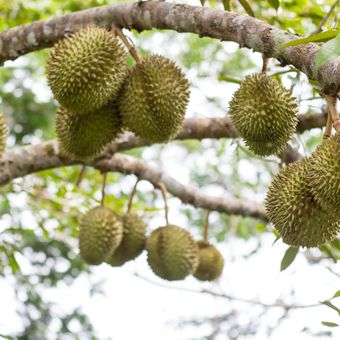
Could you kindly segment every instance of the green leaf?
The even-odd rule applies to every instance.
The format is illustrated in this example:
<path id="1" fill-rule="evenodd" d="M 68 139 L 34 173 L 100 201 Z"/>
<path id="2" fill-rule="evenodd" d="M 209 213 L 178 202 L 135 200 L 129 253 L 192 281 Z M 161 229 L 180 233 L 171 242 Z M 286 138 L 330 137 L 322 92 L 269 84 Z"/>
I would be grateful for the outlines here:
<path id="1" fill-rule="evenodd" d="M 8 258 L 9 264 L 11 268 L 13 273 L 16 273 L 19 269 L 20 271 L 20 267 L 16 259 L 14 254 L 12 253 L 13 254 L 9 254 Z"/>
<path id="2" fill-rule="evenodd" d="M 222 0 L 222 5 L 223 3 L 224 8 L 226 11 L 230 11 L 231 10 L 230 1 L 231 0 Z"/>
<path id="3" fill-rule="evenodd" d="M 321 303 L 329 307 L 334 310 L 340 315 L 340 309 L 330 302 L 331 301 L 326 300 L 324 301 L 321 302 Z"/>
<path id="4" fill-rule="evenodd" d="M 248 2 L 245 0 L 239 0 L 239 2 L 242 6 L 248 15 L 251 15 L 249 16 L 255 17 L 255 14 L 252 9 Z"/>
<path id="5" fill-rule="evenodd" d="M 201 5 L 204 6 L 206 0 L 200 0 Z"/>
<path id="6" fill-rule="evenodd" d="M 239 84 L 241 84 L 242 81 L 239 79 L 238 79 L 231 77 L 220 75 L 218 76 L 218 80 L 223 81 Z"/>
<path id="7" fill-rule="evenodd" d="M 317 73 L 320 67 L 327 63 L 331 60 L 339 56 L 340 54 L 340 34 L 338 34 L 335 38 L 323 44 L 316 55 L 314 70 Z"/>
<path id="8" fill-rule="evenodd" d="M 285 48 L 293 46 L 295 46 L 312 42 L 324 42 L 332 39 L 337 36 L 340 32 L 340 30 L 327 30 L 329 31 L 322 32 L 306 38 L 297 39 L 284 44 L 283 45 L 282 47 Z"/>
<path id="9" fill-rule="evenodd" d="M 340 290 L 339 290 L 333 295 L 332 299 L 340 296 Z"/>
<path id="10" fill-rule="evenodd" d="M 280 271 L 282 271 L 289 267 L 295 259 L 297 254 L 298 254 L 299 248 L 297 247 L 292 246 L 287 249 L 281 262 L 281 266 Z"/>
<path id="11" fill-rule="evenodd" d="M 278 9 L 280 6 L 279 0 L 268 0 L 269 4 L 274 8 L 276 9 L 274 10 L 278 10 Z"/>
<path id="12" fill-rule="evenodd" d="M 322 324 L 325 326 L 330 327 L 338 327 L 339 325 L 333 322 L 323 321 L 322 320 Z"/>

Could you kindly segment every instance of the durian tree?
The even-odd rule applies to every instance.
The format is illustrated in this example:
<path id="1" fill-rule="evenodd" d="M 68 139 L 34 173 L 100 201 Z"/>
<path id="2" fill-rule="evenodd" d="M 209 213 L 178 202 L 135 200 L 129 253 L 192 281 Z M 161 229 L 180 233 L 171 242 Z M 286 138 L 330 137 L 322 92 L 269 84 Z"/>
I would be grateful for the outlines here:
<path id="1" fill-rule="evenodd" d="M 303 323 L 293 337 L 339 336 L 339 310 L 336 299 L 340 294 L 336 283 L 340 274 L 336 264 L 340 254 L 340 120 L 337 108 L 340 90 L 340 37 L 337 25 L 340 1 L 185 1 L 181 2 L 151 1 L 117 3 L 107 0 L 77 1 L 16 1 L 0 1 L 0 156 L 0 279 L 9 293 L 3 300 L 17 318 L 14 322 L 4 314 L 4 326 L 0 322 L 0 337 L 12 339 L 71 339 L 104 338 L 82 298 L 76 287 L 85 279 L 89 296 L 114 292 L 130 301 L 132 292 L 116 290 L 100 281 L 107 279 L 113 284 L 129 272 L 136 290 L 152 305 L 153 298 L 163 308 L 171 287 L 199 295 L 195 299 L 213 298 L 222 302 L 218 317 L 211 318 L 203 302 L 204 317 L 184 320 L 179 309 L 179 325 L 197 328 L 203 323 L 207 329 L 192 334 L 192 339 L 246 339 L 256 334 L 260 337 L 287 337 L 280 330 L 282 319 L 290 326 L 297 317 Z M 282 271 L 276 284 L 289 282 L 283 290 L 259 300 L 257 288 L 266 281 L 262 267 L 270 269 L 271 256 Z M 231 278 L 234 266 L 246 266 L 248 289 L 244 290 L 241 280 L 235 282 L 235 291 Z M 164 287 L 160 300 L 142 291 L 142 280 L 152 285 Z M 101 304 L 94 308 L 102 318 L 107 314 L 120 316 L 123 306 L 109 300 L 113 310 L 106 314 Z M 73 296 L 74 306 L 64 309 L 66 297 L 57 302 L 50 298 L 57 290 Z M 327 288 L 307 278 L 308 269 L 325 279 Z M 301 284 L 313 287 L 313 294 L 301 300 Z M 138 313 L 144 299 L 139 296 L 130 306 Z M 257 261 L 265 250 L 268 257 L 263 264 Z M 129 340 L 131 336 L 129 324 L 123 336 Z M 111 327 L 110 339 L 119 334 Z M 272 310 L 281 310 L 273 320 Z M 153 338 L 150 332 L 138 336 Z M 233 303 L 225 308 L 225 300 Z M 303 274 L 295 276 L 294 269 Z"/>

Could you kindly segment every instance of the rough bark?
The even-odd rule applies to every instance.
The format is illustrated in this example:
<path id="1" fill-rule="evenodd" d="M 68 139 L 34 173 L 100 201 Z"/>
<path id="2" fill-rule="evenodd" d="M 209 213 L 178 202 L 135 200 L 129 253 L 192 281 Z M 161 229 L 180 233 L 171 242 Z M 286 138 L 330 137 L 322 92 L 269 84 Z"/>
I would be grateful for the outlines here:
<path id="1" fill-rule="evenodd" d="M 153 28 L 174 30 L 178 32 L 189 32 L 218 39 L 222 41 L 234 41 L 242 47 L 250 48 L 267 56 L 276 58 L 284 65 L 291 64 L 306 74 L 309 79 L 318 79 L 325 93 L 335 96 L 340 89 L 340 57 L 336 58 L 324 65 L 315 73 L 314 68 L 315 57 L 319 49 L 319 45 L 312 43 L 282 49 L 282 44 L 298 38 L 297 36 L 289 32 L 278 29 L 252 17 L 215 9 L 170 3 L 162 1 L 147 1 L 103 6 L 69 14 L 13 28 L 4 32 L 0 33 L 0 62 L 13 59 L 32 51 L 51 46 L 60 39 L 88 25 L 94 25 L 109 28 L 114 24 L 122 28 L 133 28 L 139 31 L 148 30 Z"/>
<path id="2" fill-rule="evenodd" d="M 151 182 L 156 188 L 161 181 L 170 193 L 179 198 L 183 203 L 192 205 L 197 207 L 226 213 L 253 217 L 261 219 L 266 221 L 265 209 L 261 205 L 254 202 L 247 201 L 243 201 L 233 198 L 216 197 L 207 195 L 196 188 L 183 185 L 157 168 L 149 165 L 145 161 L 124 155 L 116 154 L 108 158 L 98 159 L 87 164 L 103 172 L 116 171 L 126 174 L 134 174 L 139 178 Z M 53 140 L 36 145 L 18 148 L 7 152 L 5 154 L 0 162 L 0 185 L 4 185 L 15 178 L 21 177 L 44 170 L 49 169 L 77 164 L 82 164 L 78 161 L 65 159 L 60 155 L 57 143 Z"/>

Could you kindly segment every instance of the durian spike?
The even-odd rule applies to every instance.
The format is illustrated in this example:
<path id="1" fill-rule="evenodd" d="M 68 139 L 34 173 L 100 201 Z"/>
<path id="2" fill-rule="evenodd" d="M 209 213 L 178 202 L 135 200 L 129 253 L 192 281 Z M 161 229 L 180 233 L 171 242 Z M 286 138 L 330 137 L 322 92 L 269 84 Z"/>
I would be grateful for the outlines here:
<path id="1" fill-rule="evenodd" d="M 107 172 L 104 172 L 102 175 L 103 177 L 101 193 L 101 206 L 104 207 L 105 205 L 105 194 L 106 196 L 105 190 L 107 178 Z"/>
<path id="2" fill-rule="evenodd" d="M 142 59 L 139 54 L 136 48 L 135 47 L 124 34 L 121 29 L 115 26 L 112 27 L 112 32 L 114 32 L 114 34 L 118 35 L 118 36 L 126 47 L 127 47 L 130 54 L 134 59 L 136 62 L 137 63 L 141 63 L 142 61 Z"/>
<path id="3" fill-rule="evenodd" d="M 326 94 L 326 99 L 328 104 L 328 108 L 332 119 L 333 125 L 333 126 L 337 132 L 340 132 L 340 117 L 337 111 L 336 105 L 337 101 L 337 97 L 335 96 L 327 96 Z"/>
<path id="4" fill-rule="evenodd" d="M 127 214 L 129 214 L 131 210 L 134 196 L 135 196 L 137 188 L 137 186 L 140 180 L 138 177 L 137 180 L 131 192 L 128 203 L 127 210 Z"/>
<path id="5" fill-rule="evenodd" d="M 165 215 L 166 225 L 168 225 L 170 224 L 168 218 L 168 213 L 169 211 L 167 199 L 167 190 L 165 186 L 162 182 L 159 182 L 157 185 L 161 191 L 162 197 L 163 197 L 164 205 Z"/>
<path id="6" fill-rule="evenodd" d="M 81 183 L 84 176 L 86 170 L 86 166 L 84 165 L 82 165 L 81 169 L 78 175 L 78 177 L 76 181 L 76 186 L 79 187 Z"/>
<path id="7" fill-rule="evenodd" d="M 209 243 L 208 238 L 209 222 L 210 210 L 207 210 L 206 212 L 204 226 L 204 235 L 203 239 L 204 243 L 208 245 Z"/>

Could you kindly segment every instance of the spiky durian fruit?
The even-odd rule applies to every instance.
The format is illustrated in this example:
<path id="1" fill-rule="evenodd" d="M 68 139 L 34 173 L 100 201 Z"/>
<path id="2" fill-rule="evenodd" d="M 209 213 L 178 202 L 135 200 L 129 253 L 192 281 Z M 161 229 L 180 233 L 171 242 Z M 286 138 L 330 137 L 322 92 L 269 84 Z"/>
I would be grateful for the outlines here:
<path id="1" fill-rule="evenodd" d="M 93 158 L 101 153 L 108 144 L 113 141 L 122 130 L 121 118 L 116 105 L 114 102 L 111 102 L 95 112 L 89 113 L 85 115 L 77 115 L 70 111 L 64 108 L 60 108 L 56 115 L 56 131 L 58 140 L 60 144 L 61 150 L 66 156 L 84 160 Z"/>
<path id="2" fill-rule="evenodd" d="M 281 170 L 274 178 L 267 193 L 266 200 L 266 204 L 267 215 L 269 219 L 280 233 L 284 242 L 288 244 L 296 246 L 315 247 L 319 246 L 334 239 L 337 235 L 340 229 L 340 221 L 323 209 L 315 199 L 310 191 L 308 184 L 308 179 L 306 175 L 309 164 L 309 159 L 302 159 L 301 161 L 289 165 Z"/>
<path id="3" fill-rule="evenodd" d="M 152 55 L 143 59 L 141 63 L 136 64 L 126 80 L 120 99 L 119 106 L 123 119 L 123 123 L 124 127 L 133 132 L 138 136 L 147 141 L 154 143 L 161 142 L 165 142 L 177 135 L 183 123 L 187 104 L 189 99 L 189 85 L 184 75 L 174 62 L 165 57 L 157 55 Z"/>
<path id="4" fill-rule="evenodd" d="M 197 244 L 199 248 L 199 264 L 196 270 L 193 275 L 199 280 L 204 281 L 212 281 L 218 278 L 221 274 L 223 270 L 224 264 L 224 259 L 220 252 L 216 248 L 216 247 L 207 243 L 203 241 L 198 241 Z"/>
<path id="5" fill-rule="evenodd" d="M 155 274 L 164 279 L 172 281 L 173 280 L 181 280 L 195 271 L 198 265 L 198 247 L 189 232 L 180 227 L 173 225 L 166 225 L 153 231 L 147 241 L 146 246 L 148 254 L 148 263 Z"/>
<path id="6" fill-rule="evenodd" d="M 1 157 L 4 151 L 6 143 L 7 135 L 8 135 L 8 131 L 3 114 L 0 111 L 0 157 Z"/>
<path id="7" fill-rule="evenodd" d="M 122 218 L 123 228 L 123 238 L 121 243 L 115 251 L 107 262 L 113 266 L 120 266 L 124 264 L 124 263 L 133 259 L 140 255 L 144 249 L 145 245 L 146 237 L 146 225 L 143 221 L 138 215 L 134 214 L 127 214 Z"/>
<path id="8" fill-rule="evenodd" d="M 48 83 L 52 91 L 54 96 L 62 106 L 80 115 L 96 110 L 103 106 L 111 99 L 117 95 L 126 75 L 127 69 L 127 54 L 117 38 L 103 28 L 92 27 L 88 27 L 58 42 L 50 52 L 46 68 Z"/>
<path id="9" fill-rule="evenodd" d="M 324 141 L 311 156 L 307 172 L 309 186 L 316 200 L 323 208 L 336 216 L 340 221 L 340 134 L 338 134 Z"/>
<path id="10" fill-rule="evenodd" d="M 123 225 L 118 215 L 110 209 L 102 206 L 98 206 L 91 209 L 82 217 L 79 232 L 79 244 L 80 254 L 84 261 L 88 263 L 88 264 L 97 265 L 107 260 L 111 256 L 113 252 L 119 245 L 123 236 Z"/>
<path id="11" fill-rule="evenodd" d="M 274 79 L 263 74 L 254 74 L 246 77 L 239 88 L 235 93 L 230 103 L 230 109 L 229 113 L 233 123 L 240 134 L 244 139 L 251 150 L 261 156 L 265 156 L 278 153 L 284 149 L 295 130 L 297 122 L 297 105 L 290 92 Z"/>

